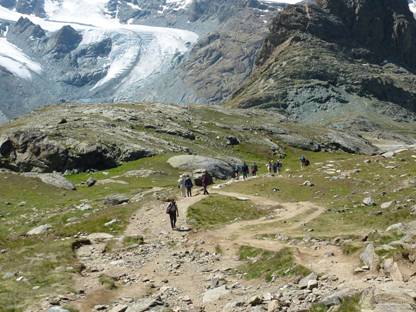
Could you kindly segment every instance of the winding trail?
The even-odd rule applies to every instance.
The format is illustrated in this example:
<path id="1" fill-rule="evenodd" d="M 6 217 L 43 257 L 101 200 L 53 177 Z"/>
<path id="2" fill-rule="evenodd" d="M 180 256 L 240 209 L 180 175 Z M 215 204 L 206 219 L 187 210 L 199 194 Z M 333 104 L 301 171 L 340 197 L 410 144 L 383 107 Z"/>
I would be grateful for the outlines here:
<path id="1" fill-rule="evenodd" d="M 149 283 L 144 281 L 150 280 L 161 286 L 168 281 L 169 285 L 191 299 L 195 306 L 205 305 L 205 311 L 218 311 L 218 305 L 203 303 L 201 295 L 206 291 L 205 285 L 208 277 L 227 268 L 234 268 L 241 264 L 236 257 L 239 246 L 246 245 L 272 251 L 278 251 L 286 247 L 292 248 L 297 262 L 315 272 L 337 277 L 340 282 L 350 283 L 356 279 L 352 271 L 358 264 L 358 260 L 343 255 L 339 247 L 328 245 L 310 245 L 298 242 L 260 239 L 261 235 L 276 235 L 278 230 L 282 235 L 301 229 L 304 224 L 318 217 L 326 209 L 310 202 L 284 203 L 261 197 L 215 190 L 210 193 L 253 201 L 252 202 L 261 209 L 266 209 L 270 212 L 268 216 L 256 220 L 242 221 L 229 224 L 217 229 L 193 232 L 170 231 L 164 204 L 154 201 L 140 209 L 132 216 L 124 235 L 144 235 L 146 243 L 143 251 L 135 251 L 127 248 L 118 251 L 116 256 L 103 256 L 103 251 L 106 247 L 105 242 L 83 247 L 78 251 L 78 257 L 87 268 L 87 272 L 77 280 L 77 287 L 85 292 L 85 296 L 74 304 L 81 311 L 91 311 L 96 304 L 108 304 L 126 297 L 141 298 L 149 295 Z M 210 256 L 205 260 L 179 261 L 180 265 L 176 267 L 172 261 L 178 254 L 192 252 L 198 252 L 203 255 L 208 251 L 214 252 L 218 246 L 224 251 L 220 258 Z M 205 198 L 202 194 L 189 198 L 177 200 L 180 215 L 177 227 L 187 227 L 186 218 L 188 208 Z M 101 274 L 113 276 L 118 280 L 132 279 L 132 283 L 112 291 L 105 290 L 98 281 Z M 229 275 L 228 279 L 235 278 L 234 282 L 258 285 L 265 289 L 270 286 L 261 281 L 245 281 Z"/>
<path id="2" fill-rule="evenodd" d="M 246 198 L 250 200 L 259 207 L 268 206 L 272 209 L 275 208 L 273 218 L 267 217 L 255 220 L 243 221 L 230 224 L 216 230 L 199 233 L 201 239 L 205 239 L 230 248 L 235 255 L 239 246 L 246 245 L 271 251 L 278 251 L 286 247 L 291 247 L 295 249 L 295 256 L 298 263 L 318 273 L 338 276 L 339 280 L 346 281 L 354 279 L 353 271 L 358 265 L 358 261 L 349 257 L 343 255 L 339 247 L 329 245 L 312 247 L 294 245 L 289 242 L 284 242 L 276 240 L 268 240 L 256 238 L 264 235 L 281 233 L 284 234 L 300 229 L 304 225 L 318 217 L 325 211 L 325 208 L 310 202 L 287 203 L 277 202 L 270 199 L 256 196 L 248 196 L 244 194 L 226 192 L 222 191 L 212 191 L 216 194 L 238 198 Z M 294 222 L 286 226 L 281 222 L 295 219 Z M 296 217 L 304 214 L 313 211 L 299 220 Z M 282 228 L 278 228 L 279 225 L 283 225 Z"/>

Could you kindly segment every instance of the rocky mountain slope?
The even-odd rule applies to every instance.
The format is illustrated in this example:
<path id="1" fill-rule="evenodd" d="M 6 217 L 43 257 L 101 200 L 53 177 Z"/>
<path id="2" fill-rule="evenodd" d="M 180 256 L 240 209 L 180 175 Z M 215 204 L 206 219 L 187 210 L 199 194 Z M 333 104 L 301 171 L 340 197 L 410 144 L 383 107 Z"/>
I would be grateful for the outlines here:
<path id="1" fill-rule="evenodd" d="M 140 104 L 88 105 L 66 105 L 62 104 L 37 111 L 0 127 L 0 167 L 23 172 L 27 171 L 46 172 L 85 171 L 91 169 L 104 169 L 116 167 L 122 163 L 156 155 L 175 153 L 197 154 L 201 153 L 215 157 L 219 155 L 223 158 L 232 153 L 233 147 L 240 148 L 243 156 L 253 146 L 262 151 L 265 155 L 284 154 L 286 148 L 297 148 L 314 151 L 343 151 L 355 153 L 374 154 L 379 152 L 376 141 L 377 131 L 373 138 L 364 139 L 360 133 L 347 133 L 331 129 L 304 126 L 288 121 L 282 115 L 261 110 L 233 110 L 200 106 L 188 108 L 159 104 L 148 105 Z"/>
<path id="2" fill-rule="evenodd" d="M 281 5 L 256 1 L 233 0 L 232 5 L 225 0 L 205 1 L 109 1 L 105 0 L 89 1 L 1 1 L 0 6 L 0 35 L 2 42 L 0 46 L 1 118 L 18 116 L 38 106 L 63 102 L 120 102 L 132 100 L 157 101 L 168 103 L 194 103 L 219 102 L 228 96 L 250 73 L 254 63 L 255 51 L 260 48 L 267 22 Z M 204 85 L 212 85 L 206 91 Z M 199 37 L 199 44 L 194 46 Z"/>
<path id="3" fill-rule="evenodd" d="M 375 122 L 373 115 L 380 112 L 395 119 L 411 122 L 415 120 L 415 95 L 414 91 L 416 60 L 416 22 L 410 11 L 406 0 L 394 1 L 339 1 L 324 0 L 289 7 L 276 16 L 272 23 L 270 31 L 257 60 L 257 69 L 246 85 L 236 92 L 231 104 L 240 107 L 273 107 L 302 120 L 326 123 L 344 122 L 355 123 L 359 117 L 364 115 L 371 122 Z"/>

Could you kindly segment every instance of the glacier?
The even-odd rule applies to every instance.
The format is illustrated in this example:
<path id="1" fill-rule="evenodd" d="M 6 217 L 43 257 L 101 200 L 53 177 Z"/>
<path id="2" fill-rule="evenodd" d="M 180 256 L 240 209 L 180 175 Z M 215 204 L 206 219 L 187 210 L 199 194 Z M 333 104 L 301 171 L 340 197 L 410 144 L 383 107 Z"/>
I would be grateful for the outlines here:
<path id="1" fill-rule="evenodd" d="M 11 43 L 6 40 L 6 38 L 0 38 L 0 65 L 13 74 L 18 77 L 27 80 L 32 80 L 32 74 L 36 74 L 40 75 L 42 71 L 41 65 L 39 63 L 35 62 L 20 49 Z"/>
<path id="2" fill-rule="evenodd" d="M 0 6 L 0 19 L 15 22 L 23 17 L 28 19 L 50 33 L 56 32 L 67 24 L 72 27 L 82 35 L 82 40 L 79 49 L 101 41 L 107 38 L 111 38 L 111 51 L 104 62 L 107 69 L 106 75 L 90 88 L 90 94 L 84 94 L 85 98 L 92 97 L 110 86 L 114 91 L 114 98 L 127 98 L 131 96 L 132 90 L 142 82 L 168 69 L 173 59 L 179 55 L 186 53 L 198 39 L 198 35 L 191 31 L 173 28 L 148 26 L 132 24 L 123 24 L 109 14 L 107 10 L 108 0 L 46 0 L 44 4 L 45 17 L 23 14 Z M 0 58 L 0 64 L 18 77 L 25 79 L 30 79 L 32 73 L 40 74 L 41 70 L 41 65 L 33 61 L 20 50 L 5 39 L 1 37 Z M 170 1 L 178 10 L 190 4 L 190 0 Z"/>

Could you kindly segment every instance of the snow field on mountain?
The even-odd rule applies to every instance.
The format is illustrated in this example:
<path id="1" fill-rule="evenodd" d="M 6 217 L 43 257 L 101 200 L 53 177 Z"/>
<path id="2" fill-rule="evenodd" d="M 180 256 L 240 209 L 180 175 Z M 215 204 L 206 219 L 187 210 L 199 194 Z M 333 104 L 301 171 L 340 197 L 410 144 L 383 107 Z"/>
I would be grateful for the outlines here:
<path id="1" fill-rule="evenodd" d="M 159 72 L 169 65 L 175 55 L 187 52 L 192 44 L 198 40 L 198 35 L 190 31 L 178 29 L 138 25 L 124 24 L 106 14 L 106 7 L 108 0 L 65 0 L 61 1 L 45 0 L 46 19 L 22 14 L 12 11 L 0 6 L 0 19 L 16 21 L 21 17 L 27 17 L 34 23 L 39 25 L 44 29 L 51 32 L 56 31 L 65 25 L 69 25 L 78 31 L 82 32 L 83 38 L 80 46 L 86 46 L 103 40 L 110 37 L 112 41 L 112 49 L 108 57 L 108 70 L 106 76 L 99 81 L 89 90 L 94 91 L 113 82 L 119 83 L 122 78 L 124 82 L 136 83 L 155 73 Z M 179 7 L 188 5 L 191 0 L 181 0 L 179 1 L 169 1 Z M 9 66 L 17 71 L 18 67 L 7 60 Z M 23 69 L 18 73 L 27 77 L 28 73 Z M 130 85 L 125 87 L 129 89 Z"/>
<path id="2" fill-rule="evenodd" d="M 4 38 L 0 38 L 0 65 L 10 72 L 14 75 L 23 79 L 27 80 L 31 80 L 32 76 L 32 73 L 40 74 L 42 70 L 41 65 L 33 61 L 20 49 L 14 45 L 10 43 Z"/>

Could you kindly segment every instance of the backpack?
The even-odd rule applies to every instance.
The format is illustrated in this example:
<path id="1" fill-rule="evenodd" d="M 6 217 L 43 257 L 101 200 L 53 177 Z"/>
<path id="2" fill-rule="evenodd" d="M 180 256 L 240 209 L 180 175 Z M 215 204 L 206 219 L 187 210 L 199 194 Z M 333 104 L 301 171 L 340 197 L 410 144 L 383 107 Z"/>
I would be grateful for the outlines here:
<path id="1" fill-rule="evenodd" d="M 172 203 L 172 201 L 168 206 L 166 210 L 167 215 L 168 214 L 172 213 L 176 213 L 177 208 L 176 203 Z"/>
<path id="2" fill-rule="evenodd" d="M 193 185 L 192 180 L 188 178 L 185 182 L 185 186 L 186 188 L 190 188 L 194 186 Z"/>

